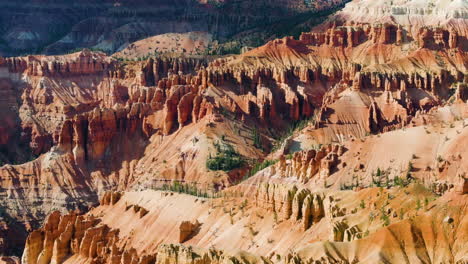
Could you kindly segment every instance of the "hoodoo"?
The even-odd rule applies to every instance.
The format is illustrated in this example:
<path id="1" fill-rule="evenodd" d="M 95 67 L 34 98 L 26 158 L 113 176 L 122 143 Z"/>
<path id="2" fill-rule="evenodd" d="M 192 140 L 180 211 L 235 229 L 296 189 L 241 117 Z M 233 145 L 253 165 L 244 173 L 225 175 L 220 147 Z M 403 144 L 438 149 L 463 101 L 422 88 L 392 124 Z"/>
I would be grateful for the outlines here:
<path id="1" fill-rule="evenodd" d="M 0 263 L 46 264 L 111 263 L 127 264 L 210 263 L 468 263 L 468 69 L 468 5 L 466 1 L 428 0 L 353 0 L 348 2 L 312 0 L 232 1 L 87 1 L 71 4 L 64 1 L 41 1 L 41 9 L 32 1 L 17 3 L 0 0 L 2 35 L 0 42 L 0 235 Z"/>

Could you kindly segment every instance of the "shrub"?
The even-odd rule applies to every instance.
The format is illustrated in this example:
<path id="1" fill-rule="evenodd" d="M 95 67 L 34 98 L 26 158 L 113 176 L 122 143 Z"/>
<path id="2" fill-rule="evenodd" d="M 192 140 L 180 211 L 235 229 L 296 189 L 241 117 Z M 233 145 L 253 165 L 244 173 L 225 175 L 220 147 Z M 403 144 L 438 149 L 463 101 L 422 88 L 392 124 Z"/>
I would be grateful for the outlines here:
<path id="1" fill-rule="evenodd" d="M 384 207 L 382 207 L 381 210 L 381 217 L 380 217 L 383 222 L 383 226 L 388 226 L 390 223 L 390 219 L 388 215 L 385 211 Z"/>
<path id="2" fill-rule="evenodd" d="M 382 174 L 381 170 L 382 169 L 378 168 L 376 174 L 376 176 L 380 178 Z"/>
<path id="3" fill-rule="evenodd" d="M 416 210 L 420 210 L 422 206 L 421 205 L 421 201 L 418 199 L 416 203 Z"/>
<path id="4" fill-rule="evenodd" d="M 360 206 L 363 210 L 365 208 L 365 204 L 364 200 L 361 200 L 360 205 Z"/>
<path id="5" fill-rule="evenodd" d="M 404 184 L 401 178 L 397 176 L 395 176 L 393 180 L 394 182 L 394 186 L 404 186 Z"/>

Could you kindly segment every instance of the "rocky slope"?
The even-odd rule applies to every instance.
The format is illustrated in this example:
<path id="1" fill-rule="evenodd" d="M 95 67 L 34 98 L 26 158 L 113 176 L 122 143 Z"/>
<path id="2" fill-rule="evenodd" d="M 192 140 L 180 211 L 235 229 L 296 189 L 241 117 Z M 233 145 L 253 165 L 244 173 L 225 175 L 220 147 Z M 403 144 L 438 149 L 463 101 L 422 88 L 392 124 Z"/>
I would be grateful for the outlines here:
<path id="1" fill-rule="evenodd" d="M 137 59 L 142 58 L 156 54 L 185 54 L 189 56 L 207 54 L 209 48 L 212 48 L 215 44 L 211 35 L 204 32 L 188 32 L 190 33 L 177 34 L 171 33 L 155 36 L 138 41 L 129 45 L 122 50 L 114 54 L 113 57 L 125 59 Z"/>
<path id="2" fill-rule="evenodd" d="M 466 153 L 468 108 L 466 31 L 463 1 L 460 8 L 440 9 L 444 2 L 430 4 L 421 11 L 420 2 L 398 1 L 399 10 L 388 8 L 386 3 L 356 0 L 311 32 L 303 32 L 298 39 L 288 37 L 274 40 L 240 55 L 214 58 L 160 55 L 138 60 L 125 60 L 86 50 L 66 55 L 10 57 L 0 60 L 0 109 L 2 113 L 0 125 L 0 174 L 0 250 L 10 255 L 26 240 L 22 263 L 131 263 L 226 262 L 411 263 L 466 263 L 466 197 L 468 186 Z M 273 1 L 272 6 L 279 4 L 302 10 L 307 2 Z M 228 1 L 217 7 L 229 9 L 238 3 Z M 436 12 L 443 23 L 431 24 Z M 146 47 L 144 42 L 135 43 L 135 47 Z M 167 191 L 190 193 L 192 197 Z M 375 22 L 377 18 L 385 18 L 385 23 Z"/>
<path id="3" fill-rule="evenodd" d="M 316 193 L 290 185 L 270 184 L 261 187 L 253 179 L 234 192 L 227 192 L 225 197 L 211 200 L 172 193 L 148 191 L 133 193 L 106 193 L 101 200 L 101 205 L 84 216 L 73 213 L 61 216 L 58 212 L 51 214 L 42 229 L 35 231 L 29 236 L 22 259 L 24 263 L 36 263 L 41 261 L 59 263 L 76 263 L 80 261 L 130 263 L 154 263 L 181 262 L 226 263 L 235 259 L 252 263 L 262 261 L 270 263 L 299 263 L 313 261 L 320 263 L 385 263 L 403 263 L 436 262 L 463 263 L 466 259 L 466 199 L 453 191 L 434 201 L 433 194 L 416 184 L 400 189 L 381 190 L 373 188 L 355 192 L 332 192 L 322 190 Z M 417 209 L 419 198 L 428 201 L 421 209 Z M 440 205 L 448 203 L 450 210 L 444 211 L 439 209 Z M 191 235 L 187 241 L 178 238 L 187 232 Z M 187 231 L 186 224 L 195 222 L 195 226 Z M 250 256 L 243 251 L 256 252 L 257 256 Z M 295 247 L 296 253 L 288 252 Z M 319 242 L 327 239 L 333 242 Z M 176 209 L 171 204 L 178 204 Z"/>

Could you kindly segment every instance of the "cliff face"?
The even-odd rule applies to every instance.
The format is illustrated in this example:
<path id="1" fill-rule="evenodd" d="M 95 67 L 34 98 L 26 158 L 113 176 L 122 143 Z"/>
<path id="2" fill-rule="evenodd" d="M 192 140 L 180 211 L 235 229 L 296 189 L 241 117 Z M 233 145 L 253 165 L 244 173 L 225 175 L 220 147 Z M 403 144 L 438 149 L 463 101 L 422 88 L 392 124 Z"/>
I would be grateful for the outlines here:
<path id="1" fill-rule="evenodd" d="M 5 228 L 5 234 L 16 233 L 24 237 L 23 230 L 37 226 L 51 208 L 83 209 L 97 201 L 96 194 L 100 190 L 121 185 L 124 189 L 132 179 L 131 175 L 137 159 L 141 157 L 150 136 L 165 127 L 170 130 L 169 123 L 185 125 L 210 113 L 212 108 L 206 100 L 196 95 L 195 86 L 186 85 L 182 72 L 192 72 L 198 61 L 170 60 L 159 61 L 162 69 L 154 71 L 161 76 L 160 86 L 147 87 L 138 65 L 138 74 L 120 69 L 114 60 L 100 53 L 84 52 L 59 57 L 34 56 L 4 59 L 1 64 L 3 105 L 0 149 L 1 166 L 5 163 L 23 163 L 35 156 L 41 156 L 35 160 L 18 166 L 7 165 L 2 167 L 0 172 L 3 210 L 15 221 Z M 178 90 L 193 89 L 193 104 L 185 99 L 179 104 L 182 95 Z M 2 251 L 10 252 L 10 247 L 20 247 L 11 240 L 2 241 Z M 157 116 L 151 117 L 157 112 L 163 113 L 164 106 L 171 110 L 164 114 L 166 122 L 159 120 Z M 26 196 L 24 203 L 12 202 L 15 197 Z M 168 94 L 172 98 L 166 99 L 166 88 Z M 172 75 L 172 71 L 181 73 Z"/>
<path id="2" fill-rule="evenodd" d="M 210 145 L 227 134 L 243 155 L 254 158 L 257 153 L 254 146 L 246 144 L 249 132 L 241 132 L 253 124 L 281 131 L 289 122 L 314 117 L 314 144 L 320 144 L 341 141 L 371 133 L 386 132 L 414 124 L 421 124 L 421 118 L 450 98 L 454 84 L 464 82 L 466 52 L 459 40 L 463 38 L 451 28 L 427 28 L 411 39 L 406 35 L 406 26 L 387 23 L 382 25 L 361 23 L 350 26 L 334 24 L 322 32 L 303 33 L 299 40 L 287 38 L 272 41 L 263 46 L 239 56 L 221 58 L 210 62 L 200 59 L 151 58 L 137 62 L 119 62 L 100 53 L 85 51 L 64 56 L 33 56 L 7 59 L 2 62 L 2 71 L 6 79 L 2 90 L 8 103 L 13 105 L 13 96 L 20 99 L 19 111 L 8 111 L 10 120 L 1 129 L 11 132 L 2 134 L 4 149 L 14 131 L 23 131 L 23 142 L 27 142 L 34 155 L 47 154 L 25 165 L 3 167 L 1 171 L 6 193 L 15 194 L 26 188 L 30 194 L 29 201 L 17 208 L 28 208 L 36 201 L 45 202 L 50 209 L 54 206 L 52 200 L 56 184 L 70 191 L 62 196 L 75 202 L 61 205 L 70 208 L 85 207 L 96 202 L 96 194 L 110 188 L 139 188 L 150 185 L 160 186 L 162 181 L 173 179 L 210 184 L 218 188 L 227 186 L 242 175 L 238 172 L 220 178 L 208 172 L 204 164 L 211 153 Z M 323 149 L 294 156 L 294 169 L 278 168 L 283 175 L 317 183 L 341 169 L 343 148 Z M 464 99 L 464 84 L 458 84 L 455 88 L 458 102 Z M 36 224 L 43 216 L 21 217 L 24 221 Z M 32 190 L 37 183 L 44 184 L 43 192 L 36 193 Z M 231 126 L 227 120 L 239 120 L 244 123 Z M 176 145 L 170 146 L 173 141 L 184 147 L 183 151 Z"/>
<path id="3" fill-rule="evenodd" d="M 382 1 L 369 1 L 363 0 L 361 1 L 353 1 L 347 4 L 346 8 L 337 13 L 332 20 L 362 22 L 380 21 L 383 23 L 391 21 L 403 25 L 412 26 L 411 33 L 416 33 L 424 27 L 429 26 L 446 26 L 450 27 L 454 26 L 460 35 L 466 36 L 467 33 L 466 28 L 467 9 L 466 4 L 460 1 L 432 0 L 424 2 L 409 0 L 398 1 L 393 3 Z"/>
<path id="4" fill-rule="evenodd" d="M 392 130 L 407 125 L 418 112 L 423 113 L 450 97 L 456 82 L 465 82 L 465 68 L 466 52 L 458 40 L 464 39 L 450 27 L 446 28 L 424 28 L 410 38 L 409 27 L 387 23 L 383 24 L 360 24 L 337 26 L 336 22 L 323 32 L 303 33 L 299 40 L 288 38 L 272 41 L 264 46 L 237 57 L 216 60 L 209 65 L 207 76 L 213 84 L 221 86 L 228 82 L 238 83 L 245 87 L 277 86 L 283 90 L 284 100 L 289 106 L 280 108 L 275 100 L 270 100 L 267 95 L 258 106 L 262 117 L 270 117 L 273 111 L 289 114 L 289 118 L 295 120 L 308 116 L 311 112 L 310 102 L 320 107 L 316 122 L 316 128 L 329 127 L 349 135 L 362 136 L 366 133 L 374 133 Z M 318 98 L 322 99 L 322 103 L 315 103 Z M 348 112 L 349 108 L 356 109 Z"/>
<path id="5" fill-rule="evenodd" d="M 196 71 L 203 65 L 203 61 L 190 59 L 150 60 L 142 65 L 137 71 L 121 69 L 117 62 L 101 53 L 94 53 L 87 50 L 70 55 L 53 57 L 33 56 L 4 59 L 2 66 L 5 77 L 2 88 L 6 118 L 2 126 L 2 138 L 1 145 L 6 145 L 15 130 L 21 130 L 23 143 L 30 141 L 29 146 L 35 155 L 47 152 L 53 144 L 57 144 L 61 134 L 65 133 L 64 137 L 72 137 L 65 129 L 70 129 L 70 122 L 75 123 L 88 119 L 85 123 L 91 123 L 91 134 L 101 133 L 100 128 L 108 126 L 107 130 L 115 130 L 123 126 L 129 126 L 129 135 L 140 130 L 148 136 L 153 133 L 147 124 L 135 124 L 137 118 L 141 121 L 153 111 L 160 111 L 168 104 L 177 118 L 177 106 L 181 98 L 174 97 L 177 90 L 184 90 L 176 87 L 185 85 L 195 93 L 199 82 L 186 74 Z M 195 113 L 194 121 L 202 117 L 207 110 L 206 100 L 196 97 L 195 108 L 202 113 Z M 179 112 L 187 111 L 191 114 L 192 109 L 183 103 Z M 102 137 L 112 138 L 112 132 L 102 132 Z M 82 128 L 74 128 L 87 130 L 87 124 L 81 123 Z M 166 99 L 166 90 L 174 98 Z M 26 80 L 18 80 L 19 76 L 27 76 Z M 130 120 L 120 120 L 128 114 Z M 104 117 L 105 121 L 93 121 Z M 181 114 L 183 119 L 187 119 L 186 114 Z M 168 116 L 174 114 L 169 110 Z M 86 113 L 94 109 L 94 113 Z M 188 120 L 182 120 L 184 124 Z"/>
<path id="6" fill-rule="evenodd" d="M 123 250 L 118 246 L 119 238 L 119 234 L 118 230 L 112 230 L 106 225 L 99 225 L 100 220 L 90 214 L 90 216 L 80 215 L 73 212 L 66 215 L 61 215 L 57 210 L 49 215 L 45 222 L 42 230 L 36 230 L 31 233 L 26 242 L 27 246 L 22 257 L 22 263 L 62 263 L 68 259 L 71 255 L 88 259 L 96 259 L 96 261 L 111 261 L 121 263 L 154 263 L 155 255 L 143 255 L 140 257 L 133 248 L 129 250 Z M 115 204 L 120 198 L 120 193 L 106 193 L 102 199 L 102 205 Z M 135 207 L 133 211 L 143 216 L 141 213 L 144 209 Z"/>
<path id="7" fill-rule="evenodd" d="M 33 56 L 7 59 L 3 63 L 10 75 L 28 75 L 28 81 L 20 83 L 23 113 L 34 113 L 36 118 L 22 117 L 22 127 L 25 139 L 31 138 L 30 146 L 35 155 L 46 152 L 53 144 L 62 123 L 74 115 L 91 110 L 98 105 L 102 108 L 114 108 L 114 104 L 143 103 L 150 106 L 151 112 L 164 110 L 163 134 L 168 134 L 174 129 L 213 112 L 213 107 L 225 109 L 239 116 L 252 116 L 280 127 L 284 120 L 298 120 L 312 116 L 314 110 L 319 111 L 316 120 L 317 128 L 328 126 L 344 131 L 358 137 L 367 132 L 373 133 L 387 131 L 407 125 L 418 112 L 425 112 L 447 99 L 451 94 L 455 83 L 464 81 L 466 53 L 459 41 L 462 37 L 453 29 L 433 28 L 422 29 L 413 38 L 403 37 L 406 27 L 387 23 L 382 25 L 364 24 L 349 26 L 334 26 L 321 33 L 303 33 L 299 40 L 288 38 L 273 41 L 264 46 L 237 57 L 231 57 L 215 60 L 206 67 L 206 61 L 191 59 L 152 59 L 130 66 L 124 66 L 103 54 L 86 51 L 61 57 Z M 223 95 L 213 101 L 202 94 L 214 87 L 221 88 Z M 15 122 L 10 120 L 2 130 L 14 131 Z M 464 85 L 458 85 L 457 96 L 463 101 Z M 5 87 L 6 98 L 12 95 L 12 89 Z M 413 52 L 401 52 L 404 46 L 410 46 Z M 350 106 L 357 109 L 352 112 L 345 112 Z M 86 87 L 83 94 L 77 87 Z"/>
<path id="8" fill-rule="evenodd" d="M 379 2 L 380 8 L 374 9 L 368 1 L 356 1 L 312 32 L 303 32 L 299 38 L 285 37 L 239 55 L 214 58 L 196 58 L 155 56 L 135 61 L 121 60 L 88 50 L 66 55 L 13 57 L 0 60 L 0 201 L 6 214 L 0 220 L 0 249 L 9 250 L 15 246 L 6 237 L 31 231 L 23 257 L 25 263 L 76 263 L 81 258 L 98 263 L 131 263 L 226 262 L 243 257 L 258 261 L 259 256 L 227 254 L 236 248 L 249 251 L 272 262 L 333 261 L 351 262 L 375 257 L 377 262 L 388 258 L 398 263 L 407 255 L 425 262 L 450 259 L 462 261 L 464 238 L 451 234 L 446 238 L 437 237 L 434 241 L 417 231 L 410 237 L 396 230 L 424 230 L 435 236 L 451 228 L 463 228 L 466 221 L 457 211 L 463 212 L 467 186 L 466 142 L 467 94 L 467 58 L 464 7 L 443 9 L 439 3 L 430 9 L 448 20 L 441 24 L 429 23 L 424 27 L 410 15 L 416 13 L 426 22 L 434 14 L 425 9 L 414 9 L 411 1 L 399 1 L 396 9 Z M 246 24 L 242 15 L 228 14 L 216 20 L 218 9 L 205 2 L 188 16 L 173 16 L 189 21 L 200 21 L 193 14 L 208 12 L 209 27 L 228 21 L 228 28 Z M 106 32 L 109 18 L 103 17 L 95 40 L 88 34 L 94 18 L 82 23 L 66 39 L 86 39 L 95 45 L 97 36 Z M 144 189 L 176 189 L 199 195 L 219 191 L 225 197 L 208 200 L 165 192 L 140 191 Z M 270 1 L 271 6 L 288 6 L 292 11 L 317 8 L 309 1 Z M 236 159 L 242 160 L 237 167 L 226 171 L 209 169 L 208 161 L 235 163 Z M 228 10 L 238 4 L 260 8 L 263 1 L 230 2 L 217 4 Z M 274 164 L 243 182 L 250 169 L 263 168 L 265 158 Z M 167 13 L 163 18 L 188 3 L 166 1 Z M 219 248 L 199 254 L 194 249 L 167 245 L 175 243 L 202 248 Z M 112 10 L 125 17 L 129 2 L 123 1 Z M 450 215 L 445 216 L 441 206 L 452 198 Z M 122 31 L 118 39 L 124 41 L 138 37 Z M 411 247 L 421 247 L 421 240 L 428 246 L 423 253 L 412 251 Z M 362 14 L 394 18 L 378 22 Z M 350 243 L 346 244 L 309 243 L 327 240 Z M 290 248 L 309 247 L 310 249 L 289 254 Z M 432 229 L 428 225 L 431 221 L 447 223 Z M 443 253 L 430 248 L 443 243 Z M 285 134 L 289 136 L 283 143 L 276 140 Z M 352 22 L 347 19 L 350 15 L 361 17 Z M 104 193 L 109 190 L 119 190 L 123 193 Z M 101 195 L 101 205 L 93 209 Z M 382 244 L 371 246 L 382 239 Z"/>
<path id="9" fill-rule="evenodd" d="M 48 58 L 44 56 L 32 56 L 16 58 L 14 57 L 5 59 L 4 63 L 10 72 L 20 72 L 28 74 L 30 76 L 58 76 L 63 75 L 67 76 L 76 75 L 85 75 L 101 73 L 108 69 L 112 61 L 110 58 L 106 58 L 105 54 L 101 53 L 93 53 L 85 49 L 84 51 L 70 55 L 61 57 L 57 57 L 54 59 Z"/>

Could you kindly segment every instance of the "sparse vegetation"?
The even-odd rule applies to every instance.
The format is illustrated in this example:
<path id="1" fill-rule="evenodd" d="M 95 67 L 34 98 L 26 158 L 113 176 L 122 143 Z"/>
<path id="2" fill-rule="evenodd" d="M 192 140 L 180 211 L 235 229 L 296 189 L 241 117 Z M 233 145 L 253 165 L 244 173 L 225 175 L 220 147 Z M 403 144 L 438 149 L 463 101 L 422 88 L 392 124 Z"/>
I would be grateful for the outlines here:
<path id="1" fill-rule="evenodd" d="M 207 168 L 215 171 L 217 170 L 230 171 L 234 169 L 242 167 L 245 163 L 243 158 L 233 147 L 233 146 L 227 143 L 220 144 L 215 142 L 215 148 L 217 152 L 216 157 L 211 157 L 211 153 L 209 158 L 206 163 Z"/>
<path id="2" fill-rule="evenodd" d="M 403 187 L 404 186 L 404 182 L 399 176 L 395 176 L 393 180 L 394 187 L 395 186 Z"/>
<path id="3" fill-rule="evenodd" d="M 245 200 L 241 203 L 240 208 L 240 210 L 242 210 L 247 206 L 248 202 L 249 201 Z"/>
<path id="4" fill-rule="evenodd" d="M 395 187 L 405 187 L 410 183 L 412 178 L 410 173 L 407 170 L 406 176 L 406 180 L 397 175 L 393 177 L 392 181 L 390 178 L 391 169 L 383 170 L 382 171 L 379 167 L 376 172 L 371 174 L 372 180 L 371 186 L 382 187 L 388 187 L 386 188 Z M 412 166 L 411 164 L 411 168 L 412 170 Z"/>
<path id="5" fill-rule="evenodd" d="M 100 52 L 105 53 L 107 52 L 103 49 L 90 47 L 88 48 L 76 48 L 70 51 L 69 53 L 74 53 L 82 51 L 86 49 L 94 52 Z"/>
<path id="6" fill-rule="evenodd" d="M 422 208 L 420 199 L 419 198 L 416 202 L 416 210 L 418 211 Z"/>
<path id="7" fill-rule="evenodd" d="M 253 143 L 255 147 L 260 149 L 262 148 L 261 137 L 259 133 L 257 128 L 254 128 L 252 131 L 252 137 Z"/>
<path id="8" fill-rule="evenodd" d="M 205 198 L 212 198 L 219 197 L 219 193 L 210 193 L 205 190 L 198 189 L 198 187 L 194 184 L 183 183 L 179 181 L 173 181 L 172 184 L 165 184 L 160 188 L 154 188 L 157 190 L 169 191 L 188 194 L 194 196 Z"/>
<path id="9" fill-rule="evenodd" d="M 314 117 L 310 117 L 305 119 L 294 122 L 290 125 L 282 135 L 278 137 L 273 146 L 272 152 L 273 150 L 273 152 L 280 148 L 284 141 L 289 137 L 293 135 L 295 131 L 299 131 L 305 128 L 313 118 Z"/>
<path id="10" fill-rule="evenodd" d="M 277 163 L 279 161 L 277 160 L 266 160 L 260 163 L 255 163 L 252 168 L 246 175 L 244 178 L 244 180 L 254 175 L 258 172 L 268 167 Z"/>
<path id="11" fill-rule="evenodd" d="M 381 215 L 380 218 L 383 222 L 383 226 L 388 226 L 390 224 L 390 220 L 389 216 L 385 210 L 385 209 L 383 206 L 380 211 L 381 211 Z"/>
<path id="12" fill-rule="evenodd" d="M 412 177 L 411 173 L 414 169 L 413 164 L 410 160 L 408 163 L 407 169 L 406 176 L 407 179 L 411 179 Z"/>

